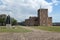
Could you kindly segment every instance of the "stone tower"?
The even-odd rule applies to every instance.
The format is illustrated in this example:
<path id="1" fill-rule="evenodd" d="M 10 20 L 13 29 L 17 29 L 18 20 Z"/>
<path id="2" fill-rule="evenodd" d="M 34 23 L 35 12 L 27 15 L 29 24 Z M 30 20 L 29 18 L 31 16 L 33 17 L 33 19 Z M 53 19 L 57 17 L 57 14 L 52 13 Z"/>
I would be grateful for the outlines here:
<path id="1" fill-rule="evenodd" d="M 48 17 L 48 26 L 52 26 L 52 17 Z"/>
<path id="2" fill-rule="evenodd" d="M 41 26 L 48 26 L 48 9 L 39 9 L 38 12 L 38 25 Z"/>
<path id="3" fill-rule="evenodd" d="M 46 9 L 40 8 L 38 11 L 38 17 L 31 17 L 27 20 L 25 20 L 25 25 L 32 26 L 52 26 L 52 17 L 48 17 L 48 9 Z"/>

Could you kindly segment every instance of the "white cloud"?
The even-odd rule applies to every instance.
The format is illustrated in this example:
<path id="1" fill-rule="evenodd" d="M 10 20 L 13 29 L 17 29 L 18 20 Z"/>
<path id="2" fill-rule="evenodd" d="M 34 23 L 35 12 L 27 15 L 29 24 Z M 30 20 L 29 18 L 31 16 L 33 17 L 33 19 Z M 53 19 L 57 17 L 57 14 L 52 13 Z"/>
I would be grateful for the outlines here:
<path id="1" fill-rule="evenodd" d="M 60 2 L 59 0 L 51 0 L 53 1 L 49 4 L 54 5 L 58 5 Z"/>
<path id="2" fill-rule="evenodd" d="M 53 6 L 54 4 L 57 5 L 58 4 L 58 1 L 57 0 L 52 0 L 52 2 L 49 3 L 46 1 L 45 0 L 2 0 L 3 4 L 2 6 L 0 6 L 0 11 L 2 10 L 5 10 L 1 12 L 5 12 L 6 11 L 7 13 L 11 13 L 11 15 L 13 15 L 13 17 L 15 17 L 16 19 L 20 21 L 19 19 L 22 19 L 23 18 L 24 19 L 28 18 L 28 16 L 34 16 L 37 15 L 37 10 L 40 8 L 40 4 L 42 8 L 47 8 L 50 14 L 52 11 L 53 10 Z M 0 13 L 2 13 L 0 12 Z M 16 16 L 18 16 L 16 17 Z M 20 17 L 22 17 L 20 18 Z"/>

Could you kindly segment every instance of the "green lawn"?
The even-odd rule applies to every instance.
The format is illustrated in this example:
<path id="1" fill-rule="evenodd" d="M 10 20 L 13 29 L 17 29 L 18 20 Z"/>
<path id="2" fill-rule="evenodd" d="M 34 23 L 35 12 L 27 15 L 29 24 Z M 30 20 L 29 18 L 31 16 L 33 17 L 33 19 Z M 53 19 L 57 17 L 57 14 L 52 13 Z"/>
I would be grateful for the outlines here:
<path id="1" fill-rule="evenodd" d="M 30 30 L 22 28 L 24 26 L 19 27 L 11 28 L 13 29 L 8 29 L 4 26 L 5 27 L 0 26 L 0 32 L 13 32 L 20 33 L 31 32 L 33 30 Z M 54 26 L 50 27 L 42 26 L 33 26 L 35 27 L 31 26 L 32 27 L 36 29 L 38 29 L 48 31 L 56 32 L 60 32 L 60 26 Z"/>
<path id="2" fill-rule="evenodd" d="M 19 32 L 23 33 L 27 32 L 31 32 L 31 30 L 25 29 L 21 27 L 16 27 L 11 29 L 7 29 L 4 25 L 4 27 L 0 26 L 0 32 Z"/>
<path id="3" fill-rule="evenodd" d="M 49 27 L 45 26 L 34 26 L 36 27 L 32 27 L 34 28 L 42 30 L 51 31 L 56 32 L 60 32 L 60 26 L 53 26 Z"/>

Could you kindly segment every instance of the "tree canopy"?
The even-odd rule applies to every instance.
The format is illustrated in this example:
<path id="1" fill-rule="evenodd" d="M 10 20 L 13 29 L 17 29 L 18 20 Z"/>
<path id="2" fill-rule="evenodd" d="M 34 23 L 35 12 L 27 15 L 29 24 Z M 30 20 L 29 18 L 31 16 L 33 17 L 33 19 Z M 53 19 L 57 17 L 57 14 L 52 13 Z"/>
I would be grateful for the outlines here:
<path id="1" fill-rule="evenodd" d="M 1 14 L 0 17 L 0 25 L 3 25 L 1 26 L 5 25 L 7 15 L 3 14 Z M 16 25 L 17 24 L 17 20 L 11 17 L 11 23 L 12 25 Z"/>

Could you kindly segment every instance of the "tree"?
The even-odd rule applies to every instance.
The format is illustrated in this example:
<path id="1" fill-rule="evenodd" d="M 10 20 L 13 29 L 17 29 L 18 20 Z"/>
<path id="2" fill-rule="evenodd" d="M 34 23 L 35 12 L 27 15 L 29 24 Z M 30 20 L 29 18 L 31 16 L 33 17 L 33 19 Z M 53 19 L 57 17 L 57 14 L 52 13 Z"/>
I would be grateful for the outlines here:
<path id="1" fill-rule="evenodd" d="M 12 25 L 17 25 L 17 20 L 13 18 L 11 18 L 11 21 Z"/>
<path id="2" fill-rule="evenodd" d="M 1 14 L 0 17 L 0 24 L 1 26 L 5 25 L 6 14 L 5 16 L 5 14 Z"/>
<path id="3" fill-rule="evenodd" d="M 2 26 L 6 24 L 6 17 L 8 17 L 4 14 L 1 14 L 0 17 L 0 25 Z M 12 25 L 16 25 L 17 24 L 17 20 L 11 17 L 11 21 Z"/>

